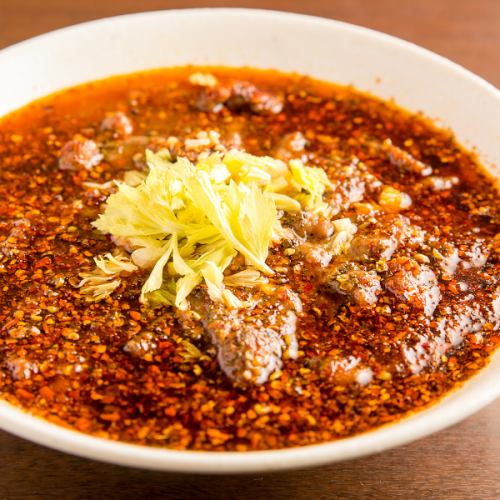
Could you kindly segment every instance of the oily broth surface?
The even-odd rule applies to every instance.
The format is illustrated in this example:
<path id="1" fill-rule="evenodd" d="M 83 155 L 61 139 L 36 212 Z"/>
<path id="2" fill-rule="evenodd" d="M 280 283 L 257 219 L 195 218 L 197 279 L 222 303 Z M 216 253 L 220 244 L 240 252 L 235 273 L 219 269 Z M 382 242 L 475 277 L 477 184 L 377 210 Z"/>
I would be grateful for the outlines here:
<path id="1" fill-rule="evenodd" d="M 465 254 L 476 240 L 492 241 L 498 230 L 498 201 L 489 180 L 481 174 L 475 158 L 457 145 L 450 133 L 437 131 L 428 121 L 351 89 L 267 70 L 210 68 L 220 81 L 247 80 L 268 92 L 284 96 L 285 108 L 280 114 L 262 116 L 247 110 L 217 113 L 198 111 L 194 105 L 198 89 L 187 82 L 193 68 L 176 68 L 120 76 L 71 88 L 38 101 L 2 119 L 0 126 L 0 287 L 0 394 L 2 398 L 61 425 L 111 439 L 180 449 L 237 450 L 280 448 L 328 441 L 373 429 L 433 403 L 483 366 L 500 339 L 489 321 L 481 327 L 481 337 L 472 325 L 463 324 L 463 341 L 443 354 L 444 358 L 414 374 L 410 369 L 405 351 L 414 348 L 430 332 L 436 335 L 438 318 L 453 318 L 445 309 L 470 294 L 472 303 L 491 303 L 498 266 L 493 247 L 485 267 L 438 282 L 442 296 L 435 322 L 412 310 L 397 309 L 399 302 L 385 292 L 374 313 L 318 290 L 307 269 L 297 272 L 280 247 L 272 250 L 267 263 L 287 269 L 276 276 L 299 294 L 305 308 L 298 325 L 299 358 L 285 361 L 283 369 L 263 385 L 243 389 L 234 387 L 220 370 L 211 344 L 204 338 L 192 341 L 206 356 L 201 359 L 185 357 L 184 335 L 169 308 L 146 309 L 137 299 L 145 274 L 134 273 L 109 300 L 89 305 L 75 288 L 80 270 L 90 268 L 94 256 L 113 250 L 113 243 L 91 227 L 105 200 L 105 194 L 89 193 L 82 183 L 111 181 L 130 169 L 130 158 L 115 158 L 89 171 L 61 171 L 57 165 L 61 147 L 76 134 L 92 139 L 99 135 L 99 125 L 107 112 L 124 111 L 134 123 L 134 136 L 186 136 L 201 130 L 217 130 L 223 138 L 237 132 L 246 151 L 256 155 L 273 155 L 283 137 L 299 130 L 307 140 L 307 163 L 327 168 L 337 158 L 357 157 L 383 182 L 411 195 L 414 204 L 403 214 L 440 242 L 449 241 Z M 460 186 L 439 192 L 421 191 L 418 178 L 394 167 L 381 152 L 374 152 L 369 144 L 388 138 L 431 166 L 437 175 L 459 177 Z M 150 331 L 148 353 L 133 358 L 123 347 L 132 337 Z M 363 385 L 350 378 L 348 366 L 354 361 L 372 371 L 372 381 Z M 318 358 L 345 363 L 332 380 L 316 367 Z M 338 216 L 351 216 L 350 210 Z"/>

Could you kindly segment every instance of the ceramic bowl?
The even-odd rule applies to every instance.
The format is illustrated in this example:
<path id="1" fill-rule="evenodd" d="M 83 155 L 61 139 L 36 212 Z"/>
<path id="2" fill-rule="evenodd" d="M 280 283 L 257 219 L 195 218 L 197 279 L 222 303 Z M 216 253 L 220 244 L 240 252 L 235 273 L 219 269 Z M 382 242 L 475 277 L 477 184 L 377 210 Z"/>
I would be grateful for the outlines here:
<path id="1" fill-rule="evenodd" d="M 386 99 L 393 98 L 398 104 L 412 111 L 421 111 L 442 126 L 451 128 L 463 145 L 476 148 L 478 155 L 492 174 L 499 179 L 500 151 L 500 93 L 493 86 L 461 67 L 431 52 L 387 35 L 336 21 L 279 12 L 238 9 L 198 9 L 154 12 L 104 19 L 63 29 L 37 37 L 0 51 L 0 116 L 44 95 L 69 86 L 113 75 L 160 67 L 191 64 L 200 65 L 250 66 L 297 72 L 341 84 L 348 84 Z M 179 451 L 133 445 L 96 438 L 60 427 L 30 415 L 0 400 L 0 428 L 29 440 L 73 454 L 113 463 L 144 468 L 195 473 L 226 473 L 268 471 L 316 465 L 358 457 L 410 442 L 451 425 L 475 412 L 500 395 L 500 353 L 496 354 L 488 366 L 459 389 L 428 409 L 398 422 L 357 436 L 323 444 L 280 450 L 248 452 L 217 452 Z"/>

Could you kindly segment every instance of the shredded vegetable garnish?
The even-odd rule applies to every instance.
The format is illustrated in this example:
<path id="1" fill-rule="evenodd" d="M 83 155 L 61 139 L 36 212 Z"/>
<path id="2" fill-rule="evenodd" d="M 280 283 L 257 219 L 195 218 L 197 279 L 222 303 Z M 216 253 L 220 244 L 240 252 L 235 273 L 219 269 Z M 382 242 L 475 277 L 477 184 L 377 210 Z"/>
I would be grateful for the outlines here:
<path id="1" fill-rule="evenodd" d="M 136 186 L 118 181 L 118 191 L 108 197 L 105 211 L 93 224 L 98 229 L 125 243 L 131 254 L 132 265 L 152 270 L 142 289 L 141 300 L 171 304 L 179 308 L 187 308 L 186 297 L 203 281 L 212 300 L 221 301 L 232 307 L 240 307 L 244 305 L 226 286 L 251 286 L 263 281 L 259 273 L 270 275 L 274 272 L 266 263 L 270 245 L 279 238 L 281 228 L 279 220 L 280 211 L 292 212 L 304 209 L 320 212 L 327 210 L 322 197 L 329 181 L 322 169 L 307 167 L 297 160 L 287 163 L 268 157 L 258 157 L 236 150 L 221 154 L 203 155 L 195 165 L 184 157 L 172 162 L 168 150 L 157 152 L 146 151 L 149 172 L 146 178 Z M 248 269 L 231 277 L 225 277 L 224 272 L 238 253 L 244 256 Z"/>
<path id="2" fill-rule="evenodd" d="M 138 269 L 136 265 L 131 262 L 124 252 L 119 251 L 114 255 L 108 253 L 103 256 L 94 257 L 96 268 L 92 271 L 80 273 L 81 280 L 78 285 L 81 294 L 86 296 L 87 300 L 92 301 L 97 301 L 102 300 L 109 296 L 121 283 L 119 276 L 122 272 L 133 272 Z"/>

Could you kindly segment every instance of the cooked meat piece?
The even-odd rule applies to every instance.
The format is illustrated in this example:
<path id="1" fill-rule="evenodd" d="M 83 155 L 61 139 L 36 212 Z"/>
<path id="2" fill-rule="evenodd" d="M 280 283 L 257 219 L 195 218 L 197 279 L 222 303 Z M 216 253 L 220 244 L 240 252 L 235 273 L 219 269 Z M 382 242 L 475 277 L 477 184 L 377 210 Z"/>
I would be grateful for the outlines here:
<path id="1" fill-rule="evenodd" d="M 424 333 L 414 332 L 402 345 L 403 360 L 412 374 L 417 374 L 427 367 L 440 365 L 442 356 L 449 350 L 461 346 L 465 339 L 474 336 L 473 343 L 480 344 L 483 340 L 483 326 L 488 322 L 498 328 L 500 324 L 500 312 L 493 302 L 489 304 L 471 304 L 460 299 L 452 302 L 440 311 L 440 315 L 436 326 Z"/>
<path id="2" fill-rule="evenodd" d="M 436 192 L 441 191 L 445 191 L 449 190 L 458 185 L 460 181 L 458 177 L 454 176 L 445 177 L 439 176 L 430 176 L 425 179 L 422 183 L 423 187 Z"/>
<path id="3" fill-rule="evenodd" d="M 145 159 L 145 149 L 153 149 L 151 144 L 156 137 L 152 138 L 145 136 L 137 136 L 135 135 L 104 142 L 102 146 L 102 151 L 105 161 L 114 167 L 120 169 L 129 169 L 133 168 L 143 170 L 147 170 Z"/>
<path id="4" fill-rule="evenodd" d="M 433 252 L 433 259 L 443 274 L 450 277 L 455 274 L 459 265 L 462 261 L 459 255 L 458 249 L 451 242 L 446 242 L 441 245 L 439 249 L 435 249 Z"/>
<path id="5" fill-rule="evenodd" d="M 370 236 L 369 234 L 360 234 L 354 237 L 349 250 L 349 255 L 353 260 L 358 261 L 373 259 L 389 259 L 395 251 L 397 247 L 397 242 L 388 231 L 389 234 L 382 234 Z M 379 233 L 381 233 L 386 231 L 380 231 Z"/>
<path id="6" fill-rule="evenodd" d="M 306 264 L 313 265 L 318 265 L 322 267 L 326 266 L 332 261 L 333 255 L 331 251 L 326 248 L 324 244 L 311 242 L 304 242 L 297 247 L 297 255 L 301 256 Z"/>
<path id="7" fill-rule="evenodd" d="M 97 145 L 94 141 L 83 139 L 77 139 L 67 142 L 61 149 L 59 161 L 59 169 L 64 170 L 73 170 L 75 171 L 84 168 L 89 170 L 99 164 L 103 158 Z"/>
<path id="8" fill-rule="evenodd" d="M 282 350 L 283 344 L 279 334 L 270 328 L 256 328 L 245 324 L 239 329 L 225 332 L 221 335 L 222 330 L 215 323 L 207 327 L 218 333 L 217 341 L 218 345 L 218 360 L 221 367 L 228 377 L 238 383 L 251 382 L 255 384 L 263 384 L 274 371 L 282 367 Z"/>
<path id="9" fill-rule="evenodd" d="M 125 352 L 129 353 L 132 356 L 138 358 L 142 358 L 145 354 L 154 352 L 157 347 L 155 339 L 155 335 L 151 332 L 145 331 L 146 332 L 141 332 L 135 335 L 129 340 L 127 342 L 123 348 Z"/>
<path id="10" fill-rule="evenodd" d="M 366 186 L 363 176 L 355 170 L 350 175 L 347 173 L 336 181 L 332 183 L 333 189 L 326 194 L 326 200 L 333 209 L 335 214 L 348 209 L 352 203 L 361 201 L 364 198 Z"/>
<path id="11" fill-rule="evenodd" d="M 291 226 L 295 235 L 297 235 L 296 241 L 291 240 L 297 247 L 295 256 L 303 258 L 305 263 L 313 266 L 317 265 L 323 268 L 329 264 L 335 254 L 333 243 L 337 235 L 334 236 L 334 224 L 331 220 L 317 214 L 301 212 L 303 213 L 291 216 L 285 218 L 284 223 Z"/>
<path id="12" fill-rule="evenodd" d="M 355 158 L 349 165 L 335 165 L 326 170 L 331 181 L 331 188 L 325 195 L 325 199 L 332 208 L 334 214 L 346 210 L 354 203 L 362 201 L 365 197 L 365 195 L 372 192 L 380 187 L 381 183 L 370 171 L 366 166 Z"/>
<path id="13" fill-rule="evenodd" d="M 32 374 L 38 373 L 38 363 L 33 363 L 23 358 L 11 358 L 6 361 L 6 365 L 11 374 L 12 378 L 16 380 L 30 379 Z"/>
<path id="14" fill-rule="evenodd" d="M 315 239 L 324 240 L 329 238 L 333 235 L 334 227 L 330 219 L 328 219 L 320 215 L 309 212 L 302 211 L 294 214 L 286 214 L 282 220 L 283 225 L 291 227 L 297 235 L 299 237 L 304 239 L 311 237 Z"/>
<path id="15" fill-rule="evenodd" d="M 279 141 L 276 147 L 274 152 L 274 156 L 284 161 L 288 161 L 293 158 L 296 158 L 300 156 L 298 153 L 302 152 L 304 149 L 307 141 L 302 133 L 297 131 L 297 132 L 290 133 L 283 136 Z"/>
<path id="16" fill-rule="evenodd" d="M 222 304 L 212 302 L 204 291 L 197 291 L 190 296 L 191 310 L 177 312 L 178 320 L 188 334 L 197 336 L 201 333 L 206 334 L 217 349 L 219 364 L 228 377 L 237 385 L 258 384 L 264 383 L 274 371 L 282 366 L 282 360 L 284 356 L 295 359 L 297 355 L 298 345 L 295 333 L 297 318 L 296 313 L 301 311 L 300 299 L 291 291 L 282 287 L 270 296 L 262 296 L 254 308 L 235 310 L 229 309 Z"/>
<path id="17" fill-rule="evenodd" d="M 293 259 L 301 259 L 303 263 L 308 264 L 314 274 L 317 274 L 332 261 L 333 257 L 344 254 L 347 250 L 356 231 L 356 227 L 349 218 L 344 218 L 333 220 L 314 214 L 306 213 L 299 215 L 295 215 L 289 216 L 283 219 L 285 229 L 289 229 L 291 234 L 287 234 L 287 239 L 289 243 L 296 247 Z"/>
<path id="18" fill-rule="evenodd" d="M 439 319 L 437 330 L 450 346 L 457 347 L 463 342 L 466 336 L 472 333 L 476 333 L 476 344 L 482 336 L 481 330 L 484 324 L 488 322 L 498 327 L 500 319 L 500 312 L 495 310 L 495 305 L 493 300 L 491 304 L 475 304 L 471 305 L 458 302 L 453 303 L 445 310 L 445 314 Z"/>
<path id="19" fill-rule="evenodd" d="M 248 105 L 251 111 L 258 114 L 275 114 L 280 113 L 283 108 L 283 101 L 278 97 L 259 89 L 254 85 L 248 82 L 236 82 L 232 88 L 231 96 L 227 102 L 227 107 L 237 110 Z"/>
<path id="20" fill-rule="evenodd" d="M 378 299 L 378 295 L 381 291 L 380 278 L 375 271 L 367 271 L 356 265 L 350 264 L 346 265 L 336 269 L 329 275 L 325 281 L 325 288 L 330 292 L 339 294 L 345 296 L 354 303 L 361 306 L 370 306 L 375 304 Z"/>
<path id="21" fill-rule="evenodd" d="M 305 228 L 308 234 L 317 239 L 324 240 L 329 238 L 333 235 L 334 229 L 332 222 L 328 219 L 320 215 L 312 214 L 315 216 L 310 217 Z"/>
<path id="22" fill-rule="evenodd" d="M 129 117 L 123 112 L 118 111 L 116 112 L 107 114 L 101 124 L 101 131 L 110 132 L 114 138 L 123 138 L 127 136 L 132 134 L 134 128 L 132 123 Z"/>
<path id="23" fill-rule="evenodd" d="M 412 224 L 408 218 L 401 215 L 385 214 L 378 217 L 374 223 L 359 227 L 358 230 L 351 243 L 348 254 L 351 259 L 356 261 L 360 261 L 372 259 L 390 259 L 397 248 L 404 245 L 413 250 L 423 243 L 424 236 L 424 232 L 419 226 Z"/>
<path id="24" fill-rule="evenodd" d="M 463 253 L 463 260 L 462 265 L 464 269 L 477 268 L 482 268 L 486 263 L 490 255 L 491 250 L 486 243 L 485 239 L 478 239 L 469 245 L 471 246 Z"/>
<path id="25" fill-rule="evenodd" d="M 390 139 L 386 139 L 382 144 L 382 148 L 387 154 L 387 156 L 391 164 L 406 171 L 423 176 L 427 176 L 433 173 L 432 167 L 415 158 L 408 152 L 394 145 Z"/>
<path id="26" fill-rule="evenodd" d="M 397 257 L 388 262 L 388 276 L 385 281 L 385 288 L 392 292 L 397 298 L 408 303 L 416 309 L 421 310 L 428 316 L 432 315 L 440 300 L 441 296 L 436 276 L 432 270 L 427 266 L 418 264 L 415 260 L 405 257 Z"/>
<path id="27" fill-rule="evenodd" d="M 214 87 L 204 87 L 200 92 L 195 106 L 201 111 L 220 112 L 224 106 L 234 111 L 238 111 L 244 108 L 248 108 L 253 112 L 257 114 L 278 114 L 283 108 L 283 101 L 278 97 L 259 89 L 254 85 L 248 82 L 242 81 L 237 81 L 230 86 L 226 85 L 218 85 Z"/>
<path id="28" fill-rule="evenodd" d="M 445 339 L 440 336 L 435 336 L 431 334 L 423 334 L 418 336 L 418 342 L 411 341 L 403 343 L 401 347 L 401 351 L 404 361 L 404 365 L 400 368 L 401 370 L 408 369 L 413 374 L 418 374 L 428 366 L 438 362 L 452 345 L 446 343 Z"/>
<path id="29" fill-rule="evenodd" d="M 363 365 L 362 361 L 358 358 L 354 356 L 349 356 L 339 351 L 331 351 L 327 357 L 322 359 L 315 359 L 310 363 L 311 367 L 315 370 L 322 379 L 335 385 L 346 386 L 355 383 L 362 385 L 366 385 L 371 382 L 373 375 L 373 371 L 368 367 Z"/>
<path id="30" fill-rule="evenodd" d="M 201 111 L 218 113 L 223 109 L 225 102 L 231 97 L 231 88 L 221 85 L 216 85 L 218 86 L 204 88 L 199 91 L 195 107 Z"/>
<path id="31" fill-rule="evenodd" d="M 7 236 L 4 241 L 0 242 L 0 252 L 9 257 L 18 254 L 28 247 L 29 243 L 29 235 L 28 231 L 31 226 L 31 223 L 29 219 L 24 218 L 22 219 L 18 219 L 13 222 L 11 231 Z"/>

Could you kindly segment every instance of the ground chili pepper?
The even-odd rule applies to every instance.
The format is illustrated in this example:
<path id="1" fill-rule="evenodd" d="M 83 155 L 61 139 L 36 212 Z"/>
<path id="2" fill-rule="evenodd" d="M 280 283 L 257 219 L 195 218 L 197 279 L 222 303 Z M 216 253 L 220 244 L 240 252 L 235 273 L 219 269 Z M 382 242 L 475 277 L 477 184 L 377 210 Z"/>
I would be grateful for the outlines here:
<path id="1" fill-rule="evenodd" d="M 488 316 L 498 277 L 498 196 L 473 157 L 458 146 L 449 132 L 438 132 L 428 121 L 351 89 L 319 83 L 303 77 L 253 70 L 210 69 L 231 91 L 220 91 L 214 105 L 188 79 L 192 68 L 134 74 L 88 84 L 42 99 L 0 121 L 0 397 L 56 423 L 105 438 L 177 449 L 224 450 L 242 451 L 304 445 L 342 438 L 395 421 L 412 412 L 430 405 L 482 368 L 499 343 L 498 316 Z M 297 359 L 290 359 L 263 384 L 236 388 L 220 369 L 213 346 L 204 338 L 187 339 L 171 308 L 149 309 L 137 301 L 144 278 L 140 271 L 127 276 L 107 300 L 88 304 L 78 290 L 79 272 L 90 268 L 93 257 L 113 250 L 115 244 L 90 226 L 101 210 L 107 194 L 85 183 L 103 184 L 123 176 L 124 171 L 144 168 L 142 153 L 145 147 L 165 147 L 165 137 L 187 137 L 199 130 L 217 130 L 228 147 L 243 147 L 253 154 L 302 157 L 306 163 L 323 167 L 334 181 L 341 200 L 349 199 L 336 216 L 358 221 L 358 235 L 375 235 L 374 240 L 353 240 L 368 253 L 381 241 L 389 244 L 400 236 L 388 234 L 401 222 L 424 233 L 425 245 L 418 248 L 403 242 L 392 258 L 365 259 L 361 253 L 338 265 L 327 286 L 317 269 L 331 270 L 331 264 L 315 264 L 315 247 L 273 247 L 268 264 L 279 269 L 274 283 L 289 286 L 299 294 L 303 307 L 297 330 L 299 349 Z M 64 145 L 70 140 L 99 142 L 105 158 L 88 169 L 60 170 L 57 165 Z M 381 195 L 380 183 L 410 195 L 413 204 L 401 211 L 409 222 L 373 210 Z M 120 135 L 109 132 L 115 111 L 119 111 Z M 436 286 L 429 288 L 428 266 L 437 276 Z M 235 86 L 234 82 L 251 81 L 256 88 Z M 432 168 L 432 176 L 421 176 L 422 165 Z M 354 195 L 363 183 L 364 195 Z M 351 170 L 339 175 L 348 164 Z"/>

